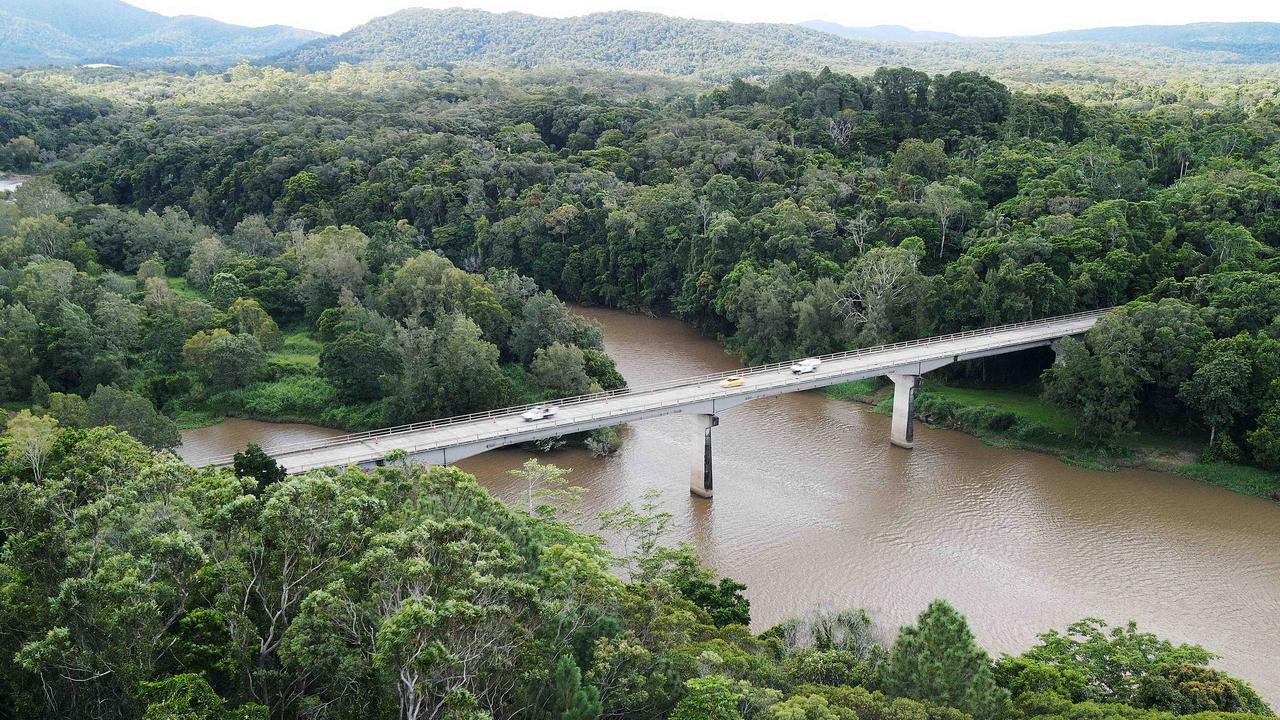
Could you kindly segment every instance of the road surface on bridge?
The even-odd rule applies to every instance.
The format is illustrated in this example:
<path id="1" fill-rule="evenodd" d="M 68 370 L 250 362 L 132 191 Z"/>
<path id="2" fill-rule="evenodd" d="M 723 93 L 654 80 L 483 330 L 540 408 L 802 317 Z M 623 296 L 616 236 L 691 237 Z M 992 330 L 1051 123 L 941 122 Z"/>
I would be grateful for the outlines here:
<path id="1" fill-rule="evenodd" d="M 1054 318 L 964 332 L 822 356 L 823 362 L 814 373 L 794 375 L 786 362 L 543 403 L 560 407 L 554 418 L 529 422 L 520 417 L 528 405 L 266 449 L 291 475 L 322 467 L 376 463 L 395 450 L 405 451 L 418 462 L 449 464 L 491 449 L 660 416 L 683 413 L 713 415 L 751 400 L 882 375 L 918 375 L 953 362 L 1049 345 L 1060 338 L 1082 334 L 1094 325 L 1107 309 Z M 720 380 L 735 375 L 743 377 L 743 385 L 731 388 L 721 387 Z M 231 457 L 214 460 L 209 465 L 231 465 Z"/>

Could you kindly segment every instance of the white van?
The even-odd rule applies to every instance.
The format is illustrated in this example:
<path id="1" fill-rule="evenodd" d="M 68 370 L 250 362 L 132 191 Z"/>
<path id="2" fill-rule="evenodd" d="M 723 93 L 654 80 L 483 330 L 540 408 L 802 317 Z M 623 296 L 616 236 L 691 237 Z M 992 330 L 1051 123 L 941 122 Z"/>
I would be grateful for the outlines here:
<path id="1" fill-rule="evenodd" d="M 790 369 L 793 374 L 804 374 L 813 373 L 821 364 L 821 359 L 817 358 L 807 358 L 798 361 L 792 365 Z"/>

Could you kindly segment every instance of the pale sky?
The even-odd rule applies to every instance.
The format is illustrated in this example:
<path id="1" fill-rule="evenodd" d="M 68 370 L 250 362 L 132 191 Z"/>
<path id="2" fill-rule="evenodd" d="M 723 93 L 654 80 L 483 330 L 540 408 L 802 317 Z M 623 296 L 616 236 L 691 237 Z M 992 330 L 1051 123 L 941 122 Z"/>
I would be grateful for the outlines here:
<path id="1" fill-rule="evenodd" d="M 639 10 L 677 16 L 740 22 L 797 22 L 818 18 L 852 26 L 895 24 L 922 30 L 948 31 L 964 35 L 999 36 L 1107 26 L 1145 24 L 1177 24 L 1206 21 L 1280 21 L 1280 2 L 1272 0 L 1076 0 L 1042 2 L 1037 0 L 913 0 L 909 2 L 878 0 L 791 0 L 767 2 L 745 0 L 372 0 L 126 0 L 135 5 L 168 15 L 195 14 L 243 25 L 283 24 L 337 34 L 373 18 L 411 7 L 470 7 L 495 12 L 520 11 L 538 15 L 563 17 L 612 10 Z"/>

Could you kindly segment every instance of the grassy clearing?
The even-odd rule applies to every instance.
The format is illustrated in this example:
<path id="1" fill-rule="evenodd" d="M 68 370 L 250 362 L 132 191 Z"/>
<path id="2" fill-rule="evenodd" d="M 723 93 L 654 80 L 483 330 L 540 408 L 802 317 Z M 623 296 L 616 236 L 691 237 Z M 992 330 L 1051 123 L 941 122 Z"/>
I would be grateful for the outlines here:
<path id="1" fill-rule="evenodd" d="M 987 407 L 1010 412 L 1022 420 L 1036 423 L 1054 432 L 1069 436 L 1074 434 L 1076 424 L 1074 418 L 1040 396 L 1036 390 L 1030 388 L 994 389 L 946 386 L 935 382 L 927 381 L 921 391 L 947 399 L 966 407 Z"/>
<path id="2" fill-rule="evenodd" d="M 184 298 L 194 300 L 203 299 L 203 295 L 198 291 L 190 286 L 185 277 L 169 278 L 167 276 L 166 280 L 171 290 L 177 295 Z"/>
<path id="3" fill-rule="evenodd" d="M 284 335 L 282 349 L 267 354 L 265 378 L 244 387 L 212 394 L 203 404 L 185 411 L 180 417 L 187 416 L 192 422 L 229 415 L 274 421 L 293 421 L 351 430 L 372 429 L 384 425 L 384 405 L 383 401 L 365 402 L 351 402 L 341 398 L 336 388 L 317 373 L 322 344 L 305 330 L 295 330 Z"/>
<path id="4" fill-rule="evenodd" d="M 283 335 L 283 344 L 281 349 L 267 354 L 267 363 L 274 369 L 272 374 L 300 373 L 313 373 L 318 367 L 322 344 L 307 331 L 297 331 Z"/>
<path id="5" fill-rule="evenodd" d="M 1261 497 L 1270 497 L 1272 493 L 1280 492 L 1280 478 L 1275 474 L 1259 468 L 1221 463 L 1192 463 L 1176 468 L 1178 473 L 1243 494 Z"/>
<path id="6" fill-rule="evenodd" d="M 315 375 L 291 374 L 272 380 L 253 383 L 242 388 L 222 392 L 210 397 L 202 410 L 276 421 L 294 421 L 353 430 L 372 429 L 383 425 L 384 405 L 382 401 L 355 403 L 342 400 L 337 391 L 328 381 Z"/>

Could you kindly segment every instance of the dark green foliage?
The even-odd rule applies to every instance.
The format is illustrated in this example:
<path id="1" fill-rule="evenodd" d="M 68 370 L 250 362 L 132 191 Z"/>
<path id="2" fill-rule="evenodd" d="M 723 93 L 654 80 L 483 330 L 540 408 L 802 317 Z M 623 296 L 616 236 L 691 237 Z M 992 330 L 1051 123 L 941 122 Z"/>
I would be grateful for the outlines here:
<path id="1" fill-rule="evenodd" d="M 602 708 L 598 691 L 595 687 L 583 686 L 581 680 L 581 672 L 572 656 L 567 655 L 561 657 L 557 663 L 554 676 L 554 698 L 555 706 L 552 711 L 554 718 L 558 710 L 558 720 L 596 720 L 601 716 Z"/>
<path id="2" fill-rule="evenodd" d="M 346 333 L 326 344 L 320 356 L 320 373 L 348 397 L 354 399 L 373 399 L 381 396 L 385 377 L 394 375 L 399 371 L 401 359 L 399 353 L 390 344 L 389 340 L 369 332 L 358 331 Z"/>
<path id="3" fill-rule="evenodd" d="M 747 363 L 777 360 L 1132 302 L 1077 346 L 1068 343 L 1043 379 L 1048 396 L 1075 414 L 1083 441 L 1123 445 L 1132 430 L 1149 426 L 1210 439 L 1209 456 L 1276 467 L 1276 400 L 1265 391 L 1280 372 L 1261 360 L 1280 311 L 1274 253 L 1280 245 L 1280 144 L 1268 80 L 1218 87 L 1128 87 L 1101 94 L 1014 91 L 984 74 L 887 67 L 860 76 L 814 67 L 701 91 L 648 81 L 576 77 L 570 89 L 557 74 L 512 73 L 521 90 L 485 86 L 467 72 L 409 71 L 404 77 L 366 66 L 309 75 L 241 67 L 219 76 L 121 75 L 120 84 L 140 88 L 161 79 L 202 103 L 157 99 L 148 109 L 119 102 L 85 74 L 76 100 L 36 73 L 0 90 L 13 130 L 60 157 L 55 179 L 26 183 L 0 223 L 6 325 L 0 329 L 0 396 L 23 400 L 37 374 L 55 391 L 88 393 L 98 384 L 127 382 L 171 409 L 261 378 L 190 368 L 204 388 L 151 380 L 179 372 L 174 340 L 224 327 L 256 336 L 270 353 L 269 335 L 213 311 L 252 299 L 281 326 L 311 317 L 326 344 L 352 329 L 379 336 L 371 372 L 336 372 L 317 384 L 315 367 L 275 364 L 266 382 L 311 386 L 314 401 L 337 389 L 342 416 L 385 406 L 389 422 L 417 420 L 509 399 L 617 388 L 621 379 L 602 362 L 600 333 L 556 298 L 678 316 L 719 337 Z M 422 18 L 494 28 L 480 48 L 449 41 L 431 51 L 488 53 L 498 46 L 562 42 L 526 33 L 544 20 L 443 10 L 409 14 L 365 28 L 375 34 L 404 20 L 432 38 L 442 27 L 413 24 Z M 505 384 L 484 361 L 480 387 L 452 392 L 465 378 L 437 370 L 452 347 L 439 332 L 458 314 L 480 329 L 479 358 L 496 349 Z M 555 343 L 580 348 L 587 382 L 564 363 L 544 363 L 541 383 L 524 369 Z M 944 423 L 1012 433 L 1007 413 L 968 410 Z M 141 272 L 135 291 L 99 273 L 101 268 Z M 248 392 L 265 408 L 285 395 L 281 387 Z"/>
<path id="4" fill-rule="evenodd" d="M 442 717 L 530 717 L 565 720 L 758 717 L 764 720 L 971 720 L 1003 717 L 1003 688 L 1014 695 L 1020 717 L 1174 720 L 1172 714 L 1120 704 L 1089 703 L 1101 684 L 1121 678 L 1135 703 L 1178 711 L 1249 711 L 1255 715 L 1193 716 L 1198 720 L 1256 720 L 1271 712 L 1245 684 L 1203 666 L 1205 652 L 1129 631 L 1092 637 L 1092 621 L 1044 637 L 1041 647 L 991 667 L 954 610 L 937 602 L 901 634 L 887 663 L 865 612 L 815 613 L 757 637 L 749 633 L 741 586 L 701 568 L 689 547 L 666 545 L 664 514 L 650 505 L 613 512 L 604 530 L 632 550 L 614 558 L 600 536 L 581 534 L 565 523 L 510 508 L 455 468 L 390 464 L 371 473 L 333 468 L 284 478 L 255 447 L 237 457 L 236 470 L 196 470 L 109 428 L 54 430 L 45 472 L 38 480 L 8 463 L 0 467 L 24 480 L 0 482 L 0 574 L 6 591 L 0 597 L 0 712 L 7 716 L 241 720 L 301 720 L 321 709 L 338 717 L 407 717 L 429 705 L 444 709 Z M 618 565 L 633 570 L 625 581 L 612 573 Z M 259 480 L 256 494 L 244 492 L 249 477 Z"/>
<path id="5" fill-rule="evenodd" d="M 185 673 L 158 681 L 142 683 L 139 700 L 146 705 L 141 720 L 268 720 L 269 708 L 258 704 L 248 704 L 233 708 L 227 707 L 225 702 L 199 674 Z"/>
<path id="6" fill-rule="evenodd" d="M 262 493 L 270 485 L 284 480 L 287 476 L 287 471 L 268 455 L 263 450 L 257 443 L 250 443 L 244 450 L 233 454 L 233 468 L 236 476 L 242 478 L 251 478 L 256 482 L 258 494 Z"/>
<path id="7" fill-rule="evenodd" d="M 1069 626 L 1066 633 L 1051 631 L 1040 636 L 1040 644 L 1024 654 L 1028 659 L 1049 665 L 1061 672 L 1078 678 L 1080 689 L 1072 694 L 1074 698 L 1174 710 L 1173 706 L 1194 708 L 1183 712 L 1218 709 L 1231 711 L 1242 707 L 1243 699 L 1254 694 L 1244 683 L 1204 668 L 1215 656 L 1197 645 L 1174 645 L 1149 633 L 1139 632 L 1132 621 L 1127 626 L 1109 628 L 1105 622 L 1095 618 L 1087 618 Z M 1186 698 L 1181 688 L 1193 694 L 1204 693 L 1201 698 Z M 1209 706 L 1215 702 L 1234 705 L 1232 708 Z M 1258 712 L 1251 706 L 1247 711 Z"/>
<path id="8" fill-rule="evenodd" d="M 932 603 L 919 617 L 916 625 L 902 628 L 892 648 L 884 678 L 885 690 L 891 694 L 948 705 L 982 718 L 1000 718 L 1008 714 L 1009 692 L 996 684 L 992 663 L 986 652 L 977 645 L 963 617 L 947 602 L 939 600 Z"/>
<path id="9" fill-rule="evenodd" d="M 702 566 L 695 558 L 686 555 L 678 565 L 675 577 L 675 587 L 686 599 L 707 612 L 717 627 L 729 625 L 750 625 L 750 601 L 741 594 L 747 586 L 723 576 L 716 583 L 715 574 Z"/>
<path id="10" fill-rule="evenodd" d="M 258 378 L 263 371 L 264 357 L 260 344 L 256 338 L 247 334 L 231 334 L 218 328 L 213 334 L 198 333 L 185 343 L 183 349 L 184 359 L 200 380 L 211 389 L 217 390 L 241 387 Z"/>
<path id="11" fill-rule="evenodd" d="M 585 373 L 604 390 L 616 390 L 626 387 L 626 381 L 618 371 L 612 358 L 601 350 L 588 348 L 582 350 Z"/>
<path id="12" fill-rule="evenodd" d="M 98 386 L 88 400 L 86 412 L 80 422 L 86 427 L 113 426 L 118 430 L 126 432 L 147 446 L 158 449 L 175 447 L 182 442 L 174 422 L 158 412 L 149 400 L 137 394 L 110 386 Z"/>

